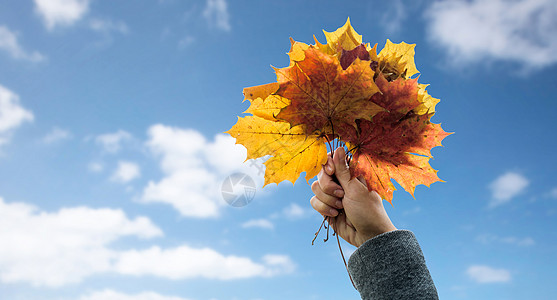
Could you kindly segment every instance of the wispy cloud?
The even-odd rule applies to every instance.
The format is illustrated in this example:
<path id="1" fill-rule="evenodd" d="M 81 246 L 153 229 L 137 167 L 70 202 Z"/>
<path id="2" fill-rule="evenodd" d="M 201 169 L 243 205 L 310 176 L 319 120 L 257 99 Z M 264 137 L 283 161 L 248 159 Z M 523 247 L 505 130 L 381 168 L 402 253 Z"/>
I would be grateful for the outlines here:
<path id="1" fill-rule="evenodd" d="M 24 60 L 32 62 L 39 62 L 45 60 L 45 56 L 40 53 L 36 51 L 30 52 L 26 51 L 20 44 L 18 38 L 18 34 L 10 30 L 4 26 L 0 26 L 0 50 L 4 51 L 8 54 L 14 59 L 20 60 Z"/>
<path id="2" fill-rule="evenodd" d="M 179 48 L 182 49 L 186 48 L 193 44 L 195 42 L 195 38 L 194 37 L 190 35 L 186 35 L 181 39 L 179 40 L 178 45 Z"/>
<path id="3" fill-rule="evenodd" d="M 69 139 L 72 137 L 72 134 L 67 130 L 56 127 L 54 127 L 51 131 L 46 134 L 42 139 L 43 142 L 47 144 L 51 144 L 62 140 Z"/>
<path id="4" fill-rule="evenodd" d="M 104 165 L 100 162 L 90 162 L 87 166 L 87 167 L 90 172 L 97 173 L 102 172 L 104 169 Z"/>
<path id="5" fill-rule="evenodd" d="M 549 193 L 549 196 L 552 198 L 557 199 L 557 188 L 553 188 Z"/>
<path id="6" fill-rule="evenodd" d="M 530 237 L 518 238 L 519 237 L 510 236 L 502 237 L 490 234 L 481 234 L 483 235 L 479 235 L 476 239 L 480 242 L 485 244 L 494 243 L 494 242 L 499 243 L 503 243 L 511 245 L 522 246 L 524 247 L 529 246 L 535 245 L 535 243 L 534 239 Z"/>
<path id="7" fill-rule="evenodd" d="M 296 219 L 301 218 L 307 216 L 310 212 L 302 207 L 295 203 L 291 203 L 291 204 L 284 208 L 283 211 L 283 215 L 287 218 L 292 219 Z"/>
<path id="8" fill-rule="evenodd" d="M 129 31 L 129 29 L 125 22 L 119 21 L 113 21 L 111 20 L 94 18 L 94 19 L 89 20 L 89 27 L 93 30 L 99 32 L 108 34 L 112 32 L 116 32 L 122 34 L 127 34 Z"/>
<path id="9" fill-rule="evenodd" d="M 409 5 L 403 3 L 402 0 L 394 0 L 390 1 L 385 1 L 386 9 L 382 9 L 380 14 L 379 21 L 382 26 L 388 34 L 394 34 L 398 33 L 401 29 L 403 23 L 407 16 L 407 11 L 404 5 Z"/>
<path id="10" fill-rule="evenodd" d="M 122 183 L 127 183 L 141 176 L 140 167 L 136 163 L 127 161 L 119 161 L 116 169 L 112 175 L 111 178 L 112 181 Z"/>
<path id="11" fill-rule="evenodd" d="M 514 197 L 520 194 L 527 188 L 529 184 L 529 180 L 520 174 L 513 172 L 507 172 L 499 177 L 489 185 L 489 188 L 492 192 L 492 198 L 489 203 L 489 207 L 492 208 L 504 204 L 508 202 Z"/>
<path id="12" fill-rule="evenodd" d="M 270 221 L 267 219 L 253 219 L 245 222 L 242 225 L 243 228 L 255 228 L 270 229 L 274 229 L 274 224 Z"/>
<path id="13" fill-rule="evenodd" d="M 428 35 L 434 44 L 446 50 L 448 60 L 458 66 L 471 62 L 483 62 L 487 60 L 500 60 L 516 62 L 521 64 L 528 68 L 539 68 L 548 66 L 557 62 L 557 21 L 557 2 L 553 0 L 492 0 L 488 1 L 478 0 L 466 1 L 462 0 L 448 1 L 435 1 L 427 10 L 426 19 L 428 23 Z"/>
<path id="14" fill-rule="evenodd" d="M 509 282 L 511 279 L 511 274 L 509 270 L 503 269 L 499 269 L 493 268 L 489 266 L 483 265 L 471 265 L 466 271 L 469 278 L 478 283 L 500 283 Z"/>
<path id="15" fill-rule="evenodd" d="M 95 142 L 103 147 L 104 150 L 109 153 L 115 153 L 119 152 L 122 147 L 123 143 L 132 139 L 132 135 L 124 130 L 118 130 L 117 132 L 104 134 L 100 135 L 95 138 Z"/>
<path id="16" fill-rule="evenodd" d="M 149 291 L 135 294 L 127 294 L 108 289 L 105 290 L 92 292 L 82 296 L 77 300 L 188 300 L 188 299 L 175 296 L 170 296 L 162 295 L 158 293 Z"/>
<path id="17" fill-rule="evenodd" d="M 231 26 L 229 22 L 230 16 L 229 18 L 228 6 L 226 0 L 207 0 L 205 10 L 203 11 L 203 15 L 206 19 L 210 26 L 214 26 L 218 29 L 225 31 L 231 31 Z"/>
<path id="18" fill-rule="evenodd" d="M 36 12 L 41 16 L 48 30 L 52 30 L 57 27 L 62 26 L 71 26 L 85 16 L 89 9 L 90 0 L 34 0 Z"/>
<path id="19" fill-rule="evenodd" d="M 33 121 L 34 117 L 32 113 L 21 106 L 19 102 L 19 96 L 10 90 L 1 85 L 0 86 L 0 146 L 8 142 L 14 130 L 24 123 Z"/>

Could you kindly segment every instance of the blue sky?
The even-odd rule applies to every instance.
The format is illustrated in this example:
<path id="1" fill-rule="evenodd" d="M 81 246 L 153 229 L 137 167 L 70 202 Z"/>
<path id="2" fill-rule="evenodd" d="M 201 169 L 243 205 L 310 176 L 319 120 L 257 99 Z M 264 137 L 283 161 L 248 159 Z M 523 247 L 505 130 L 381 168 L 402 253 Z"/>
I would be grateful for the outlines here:
<path id="1" fill-rule="evenodd" d="M 322 218 L 308 205 L 312 192 L 303 179 L 262 188 L 261 160 L 242 164 L 246 152 L 224 133 L 246 108 L 241 88 L 275 81 L 271 66 L 288 66 L 289 38 L 313 44 L 313 34 L 324 43 L 323 29 L 333 32 L 349 18 L 364 40 L 382 48 L 387 39 L 417 44 L 415 58 L 421 83 L 430 83 L 429 93 L 440 100 L 434 120 L 452 134 L 434 151 L 432 165 L 445 182 L 417 188 L 414 199 L 400 188 L 387 208 L 395 226 L 415 231 L 442 299 L 554 299 L 557 262 L 557 170 L 555 122 L 557 83 L 553 75 L 557 70 L 557 5 L 553 0 L 489 1 L 240 1 L 224 0 L 190 1 L 164 0 L 119 1 L 71 0 L 0 1 L 0 294 L 2 299 L 154 300 L 265 299 L 355 299 L 359 297 L 349 281 L 335 241 L 310 243 Z M 241 209 L 227 205 L 220 194 L 224 178 L 238 171 L 249 174 L 257 184 L 255 199 Z M 349 255 L 355 248 L 343 243 L 343 250 Z"/>

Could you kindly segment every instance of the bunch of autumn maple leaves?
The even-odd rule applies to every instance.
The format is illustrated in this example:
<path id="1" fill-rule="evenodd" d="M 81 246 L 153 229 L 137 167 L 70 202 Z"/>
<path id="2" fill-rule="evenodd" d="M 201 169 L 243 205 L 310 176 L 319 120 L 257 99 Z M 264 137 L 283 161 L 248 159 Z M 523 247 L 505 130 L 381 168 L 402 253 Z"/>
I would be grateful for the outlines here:
<path id="1" fill-rule="evenodd" d="M 303 171 L 307 181 L 317 175 L 327 160 L 327 145 L 331 146 L 331 141 L 338 141 L 347 148 L 352 176 L 363 176 L 369 189 L 377 192 L 382 198 L 391 202 L 395 188 L 390 179 L 396 180 L 405 190 L 413 195 L 416 186 L 422 184 L 427 186 L 439 180 L 436 171 L 429 164 L 432 147 L 441 146 L 441 141 L 449 134 L 442 130 L 440 125 L 429 122 L 435 111 L 435 106 L 440 100 L 430 96 L 426 90 L 427 86 L 410 77 L 418 73 L 414 61 L 414 46 L 405 43 L 395 44 L 388 40 L 378 55 L 375 47 L 362 43 L 362 36 L 355 32 L 348 20 L 344 26 L 333 32 L 325 32 L 327 43 L 311 45 L 291 40 L 290 65 L 284 68 L 275 68 L 277 82 L 243 89 L 245 98 L 252 103 L 245 112 L 252 116 L 239 117 L 237 123 L 227 132 L 247 149 L 247 159 L 254 159 L 267 156 L 264 185 L 288 180 L 294 183 Z"/>

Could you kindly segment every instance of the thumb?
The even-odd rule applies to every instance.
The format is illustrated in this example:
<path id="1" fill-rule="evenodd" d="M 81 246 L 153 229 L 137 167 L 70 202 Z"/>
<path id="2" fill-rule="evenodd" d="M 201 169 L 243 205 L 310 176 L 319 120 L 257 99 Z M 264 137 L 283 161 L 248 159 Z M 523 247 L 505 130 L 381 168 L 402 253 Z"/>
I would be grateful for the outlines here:
<path id="1" fill-rule="evenodd" d="M 346 162 L 345 153 L 345 149 L 342 147 L 338 147 L 334 153 L 334 155 L 333 160 L 335 168 L 335 174 L 339 182 L 344 189 L 350 180 L 351 176 L 350 171 Z"/>

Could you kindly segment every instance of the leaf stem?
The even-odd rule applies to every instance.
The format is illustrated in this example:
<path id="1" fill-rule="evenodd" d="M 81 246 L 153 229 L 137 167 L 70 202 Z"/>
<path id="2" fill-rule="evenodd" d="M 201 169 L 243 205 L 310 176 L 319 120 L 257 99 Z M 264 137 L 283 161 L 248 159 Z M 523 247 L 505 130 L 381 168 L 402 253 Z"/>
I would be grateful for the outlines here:
<path id="1" fill-rule="evenodd" d="M 312 241 L 312 245 L 314 245 L 314 242 L 319 234 L 321 230 L 324 225 L 326 220 L 327 220 L 327 216 L 325 216 L 319 228 L 315 234 L 315 236 Z"/>

